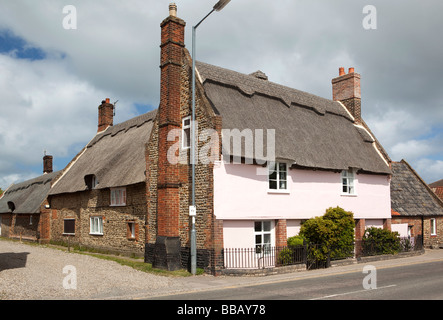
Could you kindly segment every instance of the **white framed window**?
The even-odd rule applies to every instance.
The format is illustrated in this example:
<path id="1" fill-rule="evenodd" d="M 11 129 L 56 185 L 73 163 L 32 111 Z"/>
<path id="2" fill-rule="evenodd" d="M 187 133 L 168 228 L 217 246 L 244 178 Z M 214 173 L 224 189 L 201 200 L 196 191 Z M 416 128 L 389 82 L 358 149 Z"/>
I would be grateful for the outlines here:
<path id="1" fill-rule="evenodd" d="M 342 191 L 342 195 L 356 195 L 355 186 L 355 180 L 354 171 L 352 170 L 343 170 L 341 174 Z"/>
<path id="2" fill-rule="evenodd" d="M 268 167 L 268 190 L 274 192 L 288 192 L 288 167 L 287 163 L 282 163 L 277 162 L 271 163 Z"/>
<path id="3" fill-rule="evenodd" d="M 189 149 L 191 146 L 191 116 L 189 116 L 182 119 L 182 149 Z"/>
<path id="4" fill-rule="evenodd" d="M 126 204 L 126 188 L 112 188 L 111 191 L 111 206 L 125 206 Z"/>
<path id="5" fill-rule="evenodd" d="M 90 217 L 90 234 L 97 235 L 103 235 L 103 217 L 99 216 L 93 216 L 95 217 Z"/>
<path id="6" fill-rule="evenodd" d="M 431 218 L 430 221 L 431 235 L 435 235 L 433 236 L 437 235 L 436 220 L 435 218 Z"/>
<path id="7" fill-rule="evenodd" d="M 255 250 L 256 254 L 266 253 L 270 253 L 272 244 L 272 222 L 270 221 L 255 221 L 254 224 L 255 246 Z"/>

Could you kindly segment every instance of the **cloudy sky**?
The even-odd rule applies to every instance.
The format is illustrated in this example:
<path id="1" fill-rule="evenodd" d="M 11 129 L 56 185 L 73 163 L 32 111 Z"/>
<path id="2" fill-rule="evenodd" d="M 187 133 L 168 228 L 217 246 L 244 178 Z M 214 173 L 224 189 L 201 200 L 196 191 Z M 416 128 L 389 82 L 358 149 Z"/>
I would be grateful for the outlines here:
<path id="1" fill-rule="evenodd" d="M 406 159 L 428 184 L 443 178 L 443 22 L 441 15 L 443 4 L 442 0 L 378 0 L 369 2 L 357 0 L 233 0 L 224 10 L 214 14 L 198 28 L 198 60 L 246 73 L 262 70 L 272 81 L 332 99 L 331 79 L 337 76 L 339 67 L 353 67 L 361 76 L 363 117 L 393 160 Z M 168 14 L 169 0 L 0 0 L 0 188 L 5 189 L 12 183 L 42 175 L 42 158 L 45 150 L 54 157 L 55 170 L 63 169 L 97 131 L 97 106 L 108 96 L 112 102 L 117 101 L 115 124 L 157 107 L 159 102 L 159 83 L 160 23 Z M 176 0 L 179 17 L 187 21 L 186 46 L 191 47 L 191 27 L 210 11 L 217 0 Z M 72 26 L 70 12 L 62 12 L 67 4 L 76 7 L 76 29 L 66 29 L 66 22 Z M 374 17 L 375 11 L 363 11 L 369 3 L 376 12 L 376 20 L 368 17 Z M 364 21 L 377 29 L 364 28 Z"/>

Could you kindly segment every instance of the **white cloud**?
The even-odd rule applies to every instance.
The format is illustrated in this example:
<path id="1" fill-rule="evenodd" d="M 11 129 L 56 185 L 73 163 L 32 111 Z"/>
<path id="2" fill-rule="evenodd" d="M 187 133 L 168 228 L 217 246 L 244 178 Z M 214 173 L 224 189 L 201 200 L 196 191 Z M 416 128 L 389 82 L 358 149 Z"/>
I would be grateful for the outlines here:
<path id="1" fill-rule="evenodd" d="M 21 177 L 10 170 L 17 170 L 16 164 L 28 166 L 40 164 L 44 149 L 59 156 L 66 156 L 71 145 L 89 140 L 95 134 L 97 126 L 97 107 L 100 103 L 100 99 L 105 98 L 105 94 L 88 83 L 73 76 L 67 71 L 62 60 L 41 60 L 35 61 L 15 59 L 4 55 L 0 55 L 0 98 L 0 133 L 2 145 L 1 151 L 2 165 L 0 169 L 0 175 L 6 185 Z"/>
<path id="2" fill-rule="evenodd" d="M 429 184 L 442 179 L 443 175 L 443 160 L 436 160 L 425 158 L 423 158 L 416 161 L 412 164 L 410 163 L 413 167 L 425 181 L 425 182 Z"/>
<path id="3" fill-rule="evenodd" d="M 434 147 L 429 142 L 425 140 L 408 140 L 410 141 L 400 142 L 394 145 L 391 149 L 391 154 L 390 154 L 393 159 L 399 159 L 406 158 L 404 159 L 414 160 L 421 157 L 430 155 L 434 152 Z"/>

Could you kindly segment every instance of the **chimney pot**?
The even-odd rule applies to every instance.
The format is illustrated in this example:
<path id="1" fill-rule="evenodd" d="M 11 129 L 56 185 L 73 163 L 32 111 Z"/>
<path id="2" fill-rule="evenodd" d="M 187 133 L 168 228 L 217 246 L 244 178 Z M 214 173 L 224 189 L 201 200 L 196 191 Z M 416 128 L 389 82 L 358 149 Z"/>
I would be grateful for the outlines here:
<path id="1" fill-rule="evenodd" d="M 340 101 L 348 110 L 352 115 L 357 123 L 361 123 L 361 95 L 360 78 L 360 74 L 356 73 L 352 66 L 349 70 L 349 74 L 345 75 L 344 68 L 339 68 L 340 75 L 332 80 L 332 85 L 333 101 Z"/>
<path id="2" fill-rule="evenodd" d="M 47 155 L 46 154 L 43 158 L 43 173 L 45 174 L 52 173 L 53 171 L 53 156 Z"/>
<path id="3" fill-rule="evenodd" d="M 344 67 L 340 67 L 339 70 L 339 76 L 345 75 Z"/>
<path id="4" fill-rule="evenodd" d="M 115 105 L 110 104 L 110 100 L 111 99 L 107 98 L 104 100 L 102 100 L 102 104 L 98 107 L 98 132 L 104 131 L 107 127 L 112 126 L 113 126 L 114 106 Z"/>
<path id="5" fill-rule="evenodd" d="M 169 8 L 169 15 L 175 17 L 177 16 L 177 5 L 174 3 L 170 3 Z"/>

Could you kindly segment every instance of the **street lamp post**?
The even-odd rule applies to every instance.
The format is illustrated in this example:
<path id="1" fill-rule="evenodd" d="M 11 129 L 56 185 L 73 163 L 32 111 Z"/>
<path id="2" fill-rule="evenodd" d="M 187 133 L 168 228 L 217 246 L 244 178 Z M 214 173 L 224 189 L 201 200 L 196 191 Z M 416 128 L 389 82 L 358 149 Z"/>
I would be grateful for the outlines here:
<path id="1" fill-rule="evenodd" d="M 215 11 L 220 11 L 232 0 L 219 0 L 214 6 L 212 10 L 198 23 L 192 28 L 192 110 L 191 133 L 191 154 L 192 176 L 192 204 L 190 208 L 190 215 L 192 220 L 191 227 L 191 272 L 194 276 L 196 273 L 196 264 L 197 257 L 196 250 L 196 240 L 195 219 L 196 215 L 195 192 L 195 154 L 196 148 L 195 144 L 196 140 L 195 131 L 195 89 L 196 77 L 195 73 L 196 51 L 196 30 L 201 23 Z"/>

